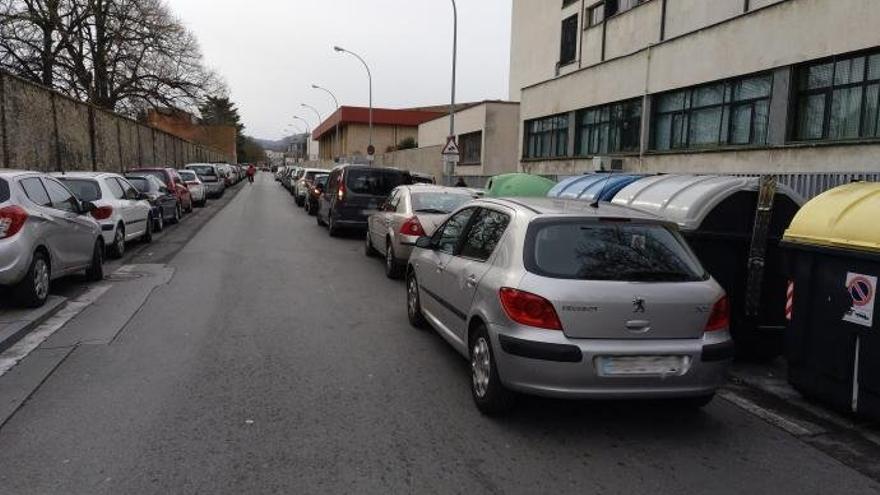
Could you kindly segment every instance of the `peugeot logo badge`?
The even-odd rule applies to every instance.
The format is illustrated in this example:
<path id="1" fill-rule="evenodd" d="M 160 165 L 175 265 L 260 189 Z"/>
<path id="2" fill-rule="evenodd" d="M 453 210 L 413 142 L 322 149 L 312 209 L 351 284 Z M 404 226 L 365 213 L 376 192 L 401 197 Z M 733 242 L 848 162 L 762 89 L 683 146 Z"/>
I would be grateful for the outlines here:
<path id="1" fill-rule="evenodd" d="M 633 313 L 646 313 L 645 301 L 642 297 L 635 297 L 633 300 Z"/>

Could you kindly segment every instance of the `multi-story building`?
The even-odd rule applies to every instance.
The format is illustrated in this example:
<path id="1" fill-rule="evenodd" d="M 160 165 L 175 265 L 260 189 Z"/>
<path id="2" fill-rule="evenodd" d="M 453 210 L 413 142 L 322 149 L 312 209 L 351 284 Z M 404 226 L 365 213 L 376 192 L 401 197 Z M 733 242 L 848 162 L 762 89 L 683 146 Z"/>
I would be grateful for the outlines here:
<path id="1" fill-rule="evenodd" d="M 873 0 L 513 0 L 510 97 L 520 101 L 520 165 L 525 171 L 547 174 L 574 174 L 611 166 L 633 171 L 692 172 L 791 172 L 880 170 L 880 17 L 880 2 Z"/>

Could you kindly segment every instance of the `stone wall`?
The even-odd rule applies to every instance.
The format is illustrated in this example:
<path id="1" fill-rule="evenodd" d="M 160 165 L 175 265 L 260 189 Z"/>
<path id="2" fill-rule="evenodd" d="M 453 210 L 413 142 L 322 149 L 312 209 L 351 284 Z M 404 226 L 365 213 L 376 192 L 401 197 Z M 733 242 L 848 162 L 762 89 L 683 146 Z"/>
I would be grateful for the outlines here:
<path id="1" fill-rule="evenodd" d="M 164 166 L 179 167 L 191 162 L 235 162 L 235 157 L 193 143 L 119 115 L 107 112 L 77 101 L 0 71 L 0 168 L 13 168 L 46 171 L 94 170 L 119 172 L 143 166 Z"/>

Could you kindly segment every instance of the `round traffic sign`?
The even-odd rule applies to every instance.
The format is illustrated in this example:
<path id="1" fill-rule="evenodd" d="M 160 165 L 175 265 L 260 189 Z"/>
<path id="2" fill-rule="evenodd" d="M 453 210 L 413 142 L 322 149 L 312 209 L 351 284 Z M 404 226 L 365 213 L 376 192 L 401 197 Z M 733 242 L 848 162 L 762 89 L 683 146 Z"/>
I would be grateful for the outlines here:
<path id="1" fill-rule="evenodd" d="M 867 279 L 863 277 L 856 277 L 851 282 L 848 288 L 853 301 L 856 306 L 866 306 L 873 298 L 873 288 L 871 282 Z"/>
<path id="2" fill-rule="evenodd" d="M 367 149 L 367 154 L 370 155 L 374 155 L 375 153 L 375 148 L 373 145 L 369 145 Z"/>

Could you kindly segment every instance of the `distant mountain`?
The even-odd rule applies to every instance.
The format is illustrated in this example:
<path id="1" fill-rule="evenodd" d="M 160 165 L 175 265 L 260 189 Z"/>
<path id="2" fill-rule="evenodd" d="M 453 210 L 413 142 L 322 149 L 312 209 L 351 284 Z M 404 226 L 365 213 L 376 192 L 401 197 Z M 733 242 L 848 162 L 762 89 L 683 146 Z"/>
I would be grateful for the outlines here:
<path id="1" fill-rule="evenodd" d="M 302 135 L 294 135 L 290 136 L 287 136 L 279 140 L 272 140 L 268 139 L 254 138 L 255 141 L 266 150 L 283 152 L 287 150 L 289 144 L 294 141 L 303 140 Z"/>

